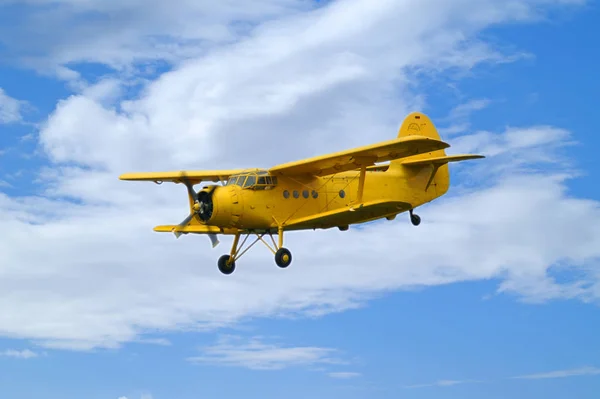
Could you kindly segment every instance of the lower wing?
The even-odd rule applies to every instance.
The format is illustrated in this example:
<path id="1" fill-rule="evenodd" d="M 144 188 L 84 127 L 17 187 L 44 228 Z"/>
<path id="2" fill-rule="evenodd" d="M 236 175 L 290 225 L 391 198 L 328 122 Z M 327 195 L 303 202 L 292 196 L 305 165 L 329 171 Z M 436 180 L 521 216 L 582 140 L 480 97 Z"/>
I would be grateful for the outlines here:
<path id="1" fill-rule="evenodd" d="M 226 228 L 220 228 L 215 226 L 211 226 L 195 224 L 190 224 L 185 226 L 171 225 L 161 225 L 154 227 L 154 231 L 159 232 L 164 232 L 186 234 L 190 233 L 193 234 L 222 234 L 226 235 L 231 234 L 236 234 L 238 231 L 238 229 Z"/>
<path id="2" fill-rule="evenodd" d="M 411 209 L 411 205 L 407 202 L 378 200 L 364 203 L 355 207 L 344 208 L 320 213 L 315 215 L 293 219 L 284 223 L 284 229 L 289 230 L 312 229 L 321 228 L 321 229 L 360 223 L 378 219 L 390 215 L 394 215 Z"/>

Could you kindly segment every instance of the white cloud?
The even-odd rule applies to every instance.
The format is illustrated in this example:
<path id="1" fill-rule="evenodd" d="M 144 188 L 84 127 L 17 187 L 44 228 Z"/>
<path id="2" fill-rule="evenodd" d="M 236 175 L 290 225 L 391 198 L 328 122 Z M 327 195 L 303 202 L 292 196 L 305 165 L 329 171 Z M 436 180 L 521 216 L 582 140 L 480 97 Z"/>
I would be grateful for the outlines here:
<path id="1" fill-rule="evenodd" d="M 477 383 L 482 381 L 470 380 L 440 380 L 433 383 L 424 384 L 408 385 L 403 387 L 406 388 L 417 388 L 438 387 L 447 387 L 464 384 L 469 383 Z"/>
<path id="2" fill-rule="evenodd" d="M 569 297 L 596 302 L 600 294 L 597 276 L 590 267 L 600 256 L 600 214 L 597 201 L 574 198 L 567 191 L 570 174 L 509 167 L 514 158 L 526 166 L 547 158 L 569 140 L 569 132 L 553 127 L 539 126 L 509 129 L 500 133 L 480 133 L 451 141 L 454 150 L 489 151 L 490 159 L 462 166 L 452 165 L 453 171 L 470 173 L 486 186 L 474 192 L 458 186 L 446 197 L 420 209 L 423 224 L 414 229 L 403 216 L 392 222 L 370 224 L 361 229 L 286 234 L 286 245 L 294 252 L 294 263 L 288 270 L 278 270 L 269 252 L 258 247 L 242 258 L 234 276 L 221 276 L 215 262 L 231 240 L 224 237 L 218 251 L 212 251 L 207 238 L 186 236 L 176 241 L 171 235 L 153 233 L 154 225 L 181 221 L 187 214 L 187 199 L 181 186 L 120 182 L 117 175 L 132 170 L 263 166 L 394 137 L 401 120 L 409 110 L 423 106 L 414 71 L 437 74 L 447 68 L 463 68 L 503 58 L 474 37 L 483 28 L 507 21 L 522 20 L 536 5 L 554 2 L 460 0 L 451 4 L 445 1 L 351 1 L 335 2 L 315 12 L 282 12 L 287 17 L 258 26 L 248 38 L 193 58 L 148 84 L 138 97 L 112 104 L 132 80 L 110 78 L 60 102 L 40 133 L 40 144 L 56 164 L 44 170 L 39 182 L 48 185 L 45 197 L 12 198 L 0 193 L 0 222 L 11 234 L 0 242 L 0 335 L 26 338 L 48 347 L 78 349 L 109 347 L 140 339 L 144 332 L 214 328 L 254 316 L 314 315 L 360 306 L 369 296 L 385 290 L 484 279 L 499 279 L 501 290 L 532 301 Z M 570 283 L 556 282 L 551 275 L 557 267 L 584 272 L 580 280 Z M 411 18 L 415 8 L 428 9 L 427 18 Z M 126 60 L 131 57 L 120 52 L 115 59 Z M 113 59 L 105 53 L 103 62 Z"/>
<path id="3" fill-rule="evenodd" d="M 350 0 L 339 2 L 310 13 L 294 14 L 288 18 L 260 25 L 249 39 L 209 52 L 206 56 L 187 61 L 149 85 L 140 99 L 120 103 L 121 113 L 114 107 L 104 107 L 95 95 L 72 97 L 62 102 L 41 134 L 41 143 L 52 159 L 58 162 L 75 162 L 108 169 L 116 173 L 127 168 L 177 168 L 187 165 L 213 167 L 216 161 L 223 166 L 286 161 L 291 157 L 310 155 L 317 144 L 321 150 L 340 149 L 339 132 L 364 132 L 346 135 L 345 145 L 363 144 L 379 138 L 387 138 L 397 126 L 399 116 L 421 106 L 421 99 L 408 89 L 416 78 L 406 71 L 417 69 L 420 73 L 458 67 L 468 68 L 482 61 L 497 60 L 502 57 L 472 36 L 477 30 L 491 24 L 522 17 L 530 12 L 527 2 L 461 1 L 453 3 L 431 0 L 418 6 L 433 10 L 426 19 L 402 18 L 413 13 L 413 3 L 406 1 L 373 2 Z M 270 132 L 285 132 L 287 152 L 275 155 L 267 144 L 248 152 L 247 147 L 257 142 L 271 142 L 274 138 Z M 404 93 L 403 100 L 389 94 L 393 92 Z M 165 132 L 178 132 L 166 139 Z"/>
<path id="4" fill-rule="evenodd" d="M 587 366 L 588 367 L 583 367 L 574 369 L 560 370 L 549 372 L 532 374 L 514 377 L 512 378 L 519 379 L 547 379 L 564 378 L 577 376 L 581 376 L 600 375 L 600 368 Z"/>
<path id="5" fill-rule="evenodd" d="M 547 379 L 564 378 L 580 376 L 587 376 L 600 375 L 600 368 L 587 366 L 573 369 L 560 370 L 549 372 L 537 373 L 512 377 L 508 379 L 523 379 L 532 380 Z M 439 380 L 433 383 L 410 385 L 404 386 L 404 388 L 415 388 L 438 387 L 445 387 L 469 383 L 480 383 L 485 381 L 475 380 Z M 492 380 L 488 380 L 488 382 L 492 382 Z"/>
<path id="6" fill-rule="evenodd" d="M 70 66 L 82 62 L 106 64 L 129 73 L 132 63 L 146 63 L 157 60 L 173 62 L 199 55 L 219 44 L 224 45 L 236 41 L 250 33 L 253 27 L 262 22 L 298 12 L 307 8 L 311 4 L 298 0 L 254 0 L 251 6 L 240 0 L 222 0 L 218 2 L 181 0 L 168 3 L 156 0 L 149 1 L 135 0 L 131 1 L 105 0 L 78 1 L 74 0 L 56 1 L 31 0 L 22 5 L 20 10 L 0 32 L 10 30 L 14 35 L 0 35 L 12 39 L 1 42 L 11 54 L 23 63 L 44 71 L 50 71 L 62 79 L 73 80 L 81 79 L 79 73 Z M 155 65 L 147 65 L 150 69 Z"/>
<path id="7" fill-rule="evenodd" d="M 331 348 L 313 347 L 285 346 L 278 344 L 270 344 L 264 343 L 262 337 L 254 337 L 245 342 L 244 338 L 233 336 L 222 336 L 216 345 L 202 348 L 202 355 L 188 358 L 188 361 L 195 363 L 217 364 L 241 367 L 257 370 L 276 370 L 298 366 L 310 366 L 318 364 L 344 364 L 342 360 L 336 358 L 336 350 Z"/>
<path id="8" fill-rule="evenodd" d="M 137 343 L 148 344 L 164 346 L 171 346 L 172 344 L 169 340 L 162 338 L 151 338 L 153 339 L 147 338 L 149 339 L 140 339 L 136 340 Z"/>
<path id="9" fill-rule="evenodd" d="M 459 105 L 452 109 L 450 113 L 450 118 L 463 118 L 467 117 L 472 113 L 483 109 L 489 106 L 491 101 L 488 99 L 474 99 Z"/>
<path id="10" fill-rule="evenodd" d="M 32 351 L 28 349 L 22 350 L 16 350 L 10 349 L 8 350 L 0 351 L 0 356 L 8 357 L 12 357 L 22 359 L 27 359 L 34 358 L 39 356 L 37 353 Z"/>
<path id="11" fill-rule="evenodd" d="M 22 117 L 21 113 L 23 107 L 26 102 L 10 97 L 1 87 L 0 90 L 0 124 L 5 124 L 18 122 L 22 122 Z"/>
<path id="12" fill-rule="evenodd" d="M 332 372 L 327 374 L 332 378 L 341 379 L 349 379 L 356 378 L 361 376 L 361 374 L 356 372 Z"/>
<path id="13" fill-rule="evenodd" d="M 491 100 L 483 98 L 479 99 L 473 99 L 458 105 L 451 110 L 447 118 L 447 121 L 439 121 L 449 123 L 449 126 L 439 128 L 439 134 L 447 136 L 455 135 L 458 133 L 466 132 L 471 126 L 469 119 L 472 113 L 479 111 L 490 106 Z"/>

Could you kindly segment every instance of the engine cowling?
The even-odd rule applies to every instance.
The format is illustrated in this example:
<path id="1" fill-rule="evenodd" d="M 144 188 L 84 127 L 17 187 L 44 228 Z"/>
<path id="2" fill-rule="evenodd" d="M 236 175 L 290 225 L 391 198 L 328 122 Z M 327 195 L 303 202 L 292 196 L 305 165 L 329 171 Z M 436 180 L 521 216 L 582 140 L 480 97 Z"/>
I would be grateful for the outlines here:
<path id="1" fill-rule="evenodd" d="M 216 186 L 205 188 L 198 193 L 198 199 L 200 203 L 200 217 L 205 224 L 227 228 L 237 227 L 243 210 L 242 197 L 240 192 L 241 188 L 235 185 L 229 186 Z"/>

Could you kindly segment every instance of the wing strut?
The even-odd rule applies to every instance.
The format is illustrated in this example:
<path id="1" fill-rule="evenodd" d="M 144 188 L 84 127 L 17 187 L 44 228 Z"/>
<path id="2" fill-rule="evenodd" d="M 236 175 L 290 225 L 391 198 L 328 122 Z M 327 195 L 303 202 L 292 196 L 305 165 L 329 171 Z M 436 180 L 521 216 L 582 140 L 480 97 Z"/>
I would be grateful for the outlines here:
<path id="1" fill-rule="evenodd" d="M 357 200 L 358 204 L 361 204 L 362 202 L 364 189 L 364 185 L 366 176 L 366 170 L 367 166 L 363 165 L 361 168 L 359 178 L 358 191 L 357 196 Z"/>

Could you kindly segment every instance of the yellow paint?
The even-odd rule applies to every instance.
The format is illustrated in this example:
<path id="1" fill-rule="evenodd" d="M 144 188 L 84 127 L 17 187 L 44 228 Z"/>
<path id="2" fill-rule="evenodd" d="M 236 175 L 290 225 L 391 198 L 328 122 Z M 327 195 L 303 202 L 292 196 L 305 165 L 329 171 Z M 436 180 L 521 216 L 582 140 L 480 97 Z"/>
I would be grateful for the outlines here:
<path id="1" fill-rule="evenodd" d="M 205 221 L 194 218 L 185 226 L 169 225 L 156 227 L 154 231 L 204 234 L 227 234 L 236 235 L 230 256 L 235 257 L 240 234 L 279 234 L 279 249 L 283 246 L 283 231 L 339 227 L 343 229 L 350 225 L 383 218 L 391 220 L 398 214 L 416 208 L 445 194 L 450 186 L 448 163 L 484 157 L 479 155 L 446 155 L 445 150 L 449 145 L 441 140 L 431 120 L 423 113 L 412 113 L 405 118 L 399 130 L 397 138 L 367 146 L 288 163 L 267 169 L 243 169 L 229 170 L 131 173 L 120 176 L 121 180 L 134 180 L 182 183 L 185 175 L 194 185 L 204 181 L 225 181 L 225 186 L 217 185 L 212 194 L 212 215 Z M 200 212 L 200 206 L 190 197 L 191 212 Z M 377 164 L 388 161 L 385 165 Z"/>

